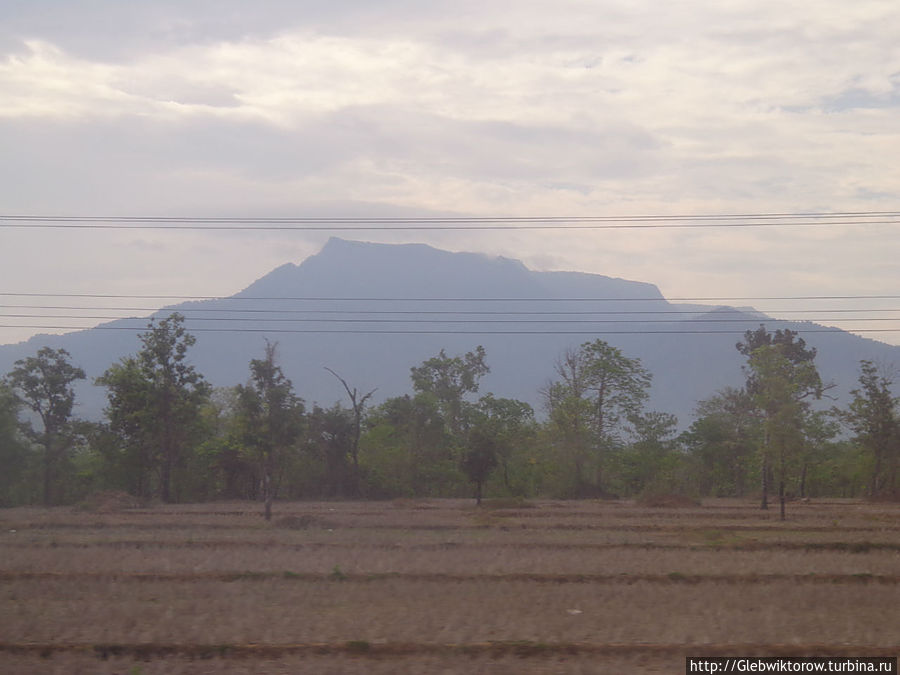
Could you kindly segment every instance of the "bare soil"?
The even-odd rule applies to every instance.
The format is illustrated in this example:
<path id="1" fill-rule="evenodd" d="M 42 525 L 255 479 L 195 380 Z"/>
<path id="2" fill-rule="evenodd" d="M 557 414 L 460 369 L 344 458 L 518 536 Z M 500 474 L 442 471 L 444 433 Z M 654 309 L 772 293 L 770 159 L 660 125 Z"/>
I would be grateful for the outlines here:
<path id="1" fill-rule="evenodd" d="M 900 649 L 897 621 L 900 602 L 900 506 L 837 500 L 790 505 L 786 523 L 742 500 L 723 500 L 650 506 L 610 501 L 495 503 L 481 510 L 462 500 L 276 504 L 275 519 L 265 523 L 258 504 L 239 503 L 141 507 L 117 498 L 111 508 L 0 509 L 0 671 L 15 673 L 426 673 L 520 673 L 681 672 L 687 655 L 895 655 Z"/>

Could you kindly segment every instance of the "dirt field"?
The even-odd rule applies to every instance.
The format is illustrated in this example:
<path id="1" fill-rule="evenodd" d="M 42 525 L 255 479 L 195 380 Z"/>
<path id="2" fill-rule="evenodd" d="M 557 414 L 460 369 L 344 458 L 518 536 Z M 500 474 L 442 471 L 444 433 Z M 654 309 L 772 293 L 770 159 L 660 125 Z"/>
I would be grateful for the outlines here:
<path id="1" fill-rule="evenodd" d="M 272 523 L 263 521 L 259 505 L 242 503 L 136 508 L 106 502 L 93 509 L 0 509 L 0 672 L 147 675 L 159 673 L 680 673 L 687 655 L 897 656 L 900 644 L 900 506 L 847 501 L 791 504 L 786 523 L 744 501 L 712 500 L 688 508 L 649 508 L 625 502 L 536 502 L 475 508 L 470 501 L 418 501 L 277 504 Z"/>

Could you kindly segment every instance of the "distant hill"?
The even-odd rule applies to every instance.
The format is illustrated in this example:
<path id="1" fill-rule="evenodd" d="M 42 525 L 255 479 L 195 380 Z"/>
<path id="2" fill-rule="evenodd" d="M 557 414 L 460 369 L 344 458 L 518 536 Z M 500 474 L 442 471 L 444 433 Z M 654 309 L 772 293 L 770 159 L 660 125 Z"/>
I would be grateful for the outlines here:
<path id="1" fill-rule="evenodd" d="M 186 325 L 198 338 L 190 359 L 215 386 L 228 386 L 247 381 L 249 359 L 262 357 L 264 337 L 277 342 L 281 365 L 302 398 L 328 405 L 345 397 L 341 384 L 323 368 L 331 367 L 361 391 L 377 388 L 376 401 L 411 391 L 409 369 L 443 349 L 454 355 L 484 345 L 492 372 L 483 379 L 481 392 L 527 400 L 541 412 L 540 390 L 554 375 L 554 362 L 565 349 L 599 337 L 640 359 L 654 375 L 650 407 L 678 415 L 682 427 L 689 425 L 696 402 L 727 385 L 740 385 L 743 359 L 734 346 L 744 331 L 766 323 L 769 328 L 809 329 L 815 325 L 776 322 L 753 310 L 668 303 L 654 285 L 585 273 L 531 271 L 519 261 L 470 253 L 453 253 L 422 245 L 387 245 L 331 239 L 319 253 L 296 265 L 288 262 L 230 298 L 184 303 L 163 309 L 154 316 L 165 316 L 175 309 L 188 317 Z M 146 329 L 149 317 L 117 320 L 96 328 L 58 336 L 37 336 L 25 342 L 0 346 L 0 373 L 8 373 L 17 359 L 32 355 L 43 345 L 67 349 L 92 380 L 113 362 L 140 349 L 137 334 Z M 817 364 L 824 380 L 839 384 L 832 394 L 844 400 L 855 385 L 860 358 L 900 363 L 900 348 L 839 331 L 802 335 L 818 351 Z M 80 416 L 98 419 L 105 403 L 105 390 L 86 383 L 79 388 Z"/>

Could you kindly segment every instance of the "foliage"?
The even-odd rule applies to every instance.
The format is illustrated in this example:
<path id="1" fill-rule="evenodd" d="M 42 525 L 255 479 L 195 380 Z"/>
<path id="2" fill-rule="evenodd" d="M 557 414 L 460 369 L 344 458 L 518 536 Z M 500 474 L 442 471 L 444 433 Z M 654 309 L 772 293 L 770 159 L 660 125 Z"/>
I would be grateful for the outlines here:
<path id="1" fill-rule="evenodd" d="M 766 509 L 771 474 L 777 478 L 781 508 L 781 518 L 785 517 L 785 488 L 790 472 L 796 471 L 799 450 L 809 443 L 807 423 L 810 419 L 809 398 L 821 399 L 825 389 L 814 363 L 816 349 L 806 347 L 805 341 L 790 330 L 778 330 L 773 334 L 768 333 L 763 325 L 755 331 L 747 331 L 743 342 L 736 344 L 737 349 L 747 357 L 745 389 L 761 421 L 761 440 L 759 447 L 761 461 L 762 509 Z"/>
<path id="2" fill-rule="evenodd" d="M 0 473 L 0 506 L 9 506 L 19 501 L 13 493 L 21 484 L 27 470 L 29 459 L 29 447 L 19 428 L 18 415 L 21 403 L 9 386 L 0 381 L 0 465 L 3 469 Z"/>
<path id="3" fill-rule="evenodd" d="M 709 399 L 700 402 L 697 409 L 697 418 L 680 439 L 695 462 L 695 487 L 699 494 L 706 496 L 744 496 L 749 486 L 749 477 L 756 464 L 756 453 L 759 443 L 759 423 L 751 398 L 744 389 L 727 388 Z"/>
<path id="4" fill-rule="evenodd" d="M 604 495 L 603 471 L 609 457 L 623 441 L 624 424 L 628 419 L 639 415 L 648 396 L 651 376 L 638 359 L 627 358 L 619 349 L 601 340 L 583 343 L 579 349 L 566 351 L 555 367 L 560 379 L 550 384 L 544 391 L 545 400 L 551 423 L 558 433 L 558 450 L 562 460 L 573 468 L 571 496 L 584 496 L 591 493 Z M 588 476 L 590 467 L 595 478 L 592 483 Z"/>
<path id="5" fill-rule="evenodd" d="M 467 352 L 464 356 L 448 357 L 443 349 L 434 357 L 427 360 L 420 366 L 411 368 L 411 378 L 415 392 L 433 395 L 452 435 L 461 436 L 464 432 L 468 421 L 465 414 L 466 407 L 464 398 L 466 394 L 477 393 L 481 377 L 490 371 L 485 359 L 487 354 L 482 346 L 478 346 L 474 352 Z"/>
<path id="6" fill-rule="evenodd" d="M 184 316 L 174 313 L 156 324 L 154 319 L 140 337 L 143 347 L 136 357 L 126 357 L 109 369 L 97 380 L 97 384 L 107 386 L 109 403 L 107 412 L 112 428 L 122 438 L 135 467 L 135 486 L 137 496 L 148 496 L 150 489 L 151 469 L 155 470 L 160 498 L 166 502 L 173 501 L 173 472 L 184 467 L 187 453 L 200 436 L 200 412 L 210 393 L 210 386 L 186 359 L 188 350 L 197 340 L 184 329 Z"/>
<path id="7" fill-rule="evenodd" d="M 475 486 L 476 503 L 480 506 L 483 494 L 483 487 L 490 474 L 498 464 L 498 442 L 496 429 L 486 424 L 472 429 L 469 434 L 468 447 L 461 464 L 461 468 L 469 479 Z"/>
<path id="8" fill-rule="evenodd" d="M 488 393 L 476 399 L 481 379 L 489 370 L 482 346 L 457 357 L 442 351 L 410 370 L 411 391 L 368 408 L 373 392 L 361 393 L 329 367 L 343 385 L 350 403 L 306 406 L 277 362 L 276 344 L 266 342 L 263 358 L 251 360 L 246 384 L 213 390 L 186 359 L 196 340 L 184 330 L 184 317 L 174 314 L 141 334 L 142 350 L 110 366 L 96 382 L 108 389 L 107 421 L 100 424 L 73 420 L 73 382 L 84 375 L 62 350 L 41 349 L 35 358 L 21 360 L 0 386 L 0 506 L 46 501 L 73 503 L 99 493 L 124 490 L 144 502 L 155 495 L 165 500 L 263 499 L 269 517 L 273 499 L 366 497 L 370 499 L 468 496 L 521 500 L 538 496 L 575 497 L 745 496 L 753 492 L 759 475 L 764 501 L 773 483 L 782 495 L 897 497 L 898 415 L 890 370 L 864 361 L 851 404 L 828 415 L 810 404 L 827 390 L 815 367 L 816 352 L 792 331 L 749 330 L 737 347 L 745 358 L 743 387 L 721 390 L 698 404 L 692 425 L 679 436 L 674 416 L 645 409 L 652 375 L 639 362 L 599 339 L 566 351 L 556 365 L 556 379 L 542 389 L 547 415 L 540 421 L 528 403 Z M 850 433 L 837 442 L 837 419 Z"/>
<path id="9" fill-rule="evenodd" d="M 276 344 L 266 341 L 264 359 L 255 359 L 250 362 L 251 379 L 247 386 L 237 386 L 237 416 L 242 444 L 253 453 L 259 465 L 262 478 L 262 496 L 265 503 L 265 519 L 270 521 L 272 504 L 276 489 L 274 481 L 281 459 L 290 449 L 298 444 L 303 427 L 304 403 L 294 394 L 292 382 L 286 377 L 276 362 Z"/>
<path id="10" fill-rule="evenodd" d="M 35 356 L 17 361 L 7 379 L 20 402 L 36 414 L 41 424 L 41 429 L 36 431 L 28 421 L 22 427 L 26 435 L 43 447 L 43 501 L 47 506 L 59 502 L 58 493 L 62 490 L 59 473 L 74 443 L 74 436 L 71 418 L 75 399 L 73 383 L 77 380 L 86 378 L 84 371 L 69 362 L 70 354 L 65 350 L 42 347 Z"/>
<path id="11" fill-rule="evenodd" d="M 860 362 L 859 388 L 851 392 L 853 399 L 846 410 L 835 412 L 855 435 L 855 439 L 861 449 L 866 453 L 870 474 L 867 491 L 871 497 L 898 495 L 897 473 L 900 460 L 900 414 L 898 410 L 900 399 L 892 395 L 893 375 L 886 367 L 879 367 L 867 359 Z"/>

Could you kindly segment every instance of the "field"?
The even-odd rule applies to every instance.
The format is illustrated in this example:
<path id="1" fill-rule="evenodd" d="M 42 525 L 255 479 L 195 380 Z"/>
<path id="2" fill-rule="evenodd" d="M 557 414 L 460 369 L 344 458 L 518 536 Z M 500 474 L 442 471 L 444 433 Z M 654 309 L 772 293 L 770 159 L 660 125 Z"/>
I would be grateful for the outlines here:
<path id="1" fill-rule="evenodd" d="M 683 673 L 685 655 L 896 656 L 900 649 L 900 506 L 840 500 L 790 504 L 786 522 L 746 501 L 711 500 L 689 507 L 646 507 L 627 502 L 490 502 L 478 509 L 469 501 L 429 500 L 384 502 L 278 503 L 271 523 L 264 522 L 257 504 L 229 503 L 126 509 L 108 503 L 92 509 L 0 509 L 0 671 L 8 673 L 82 673 L 146 675 L 161 673 L 602 673 Z"/>

